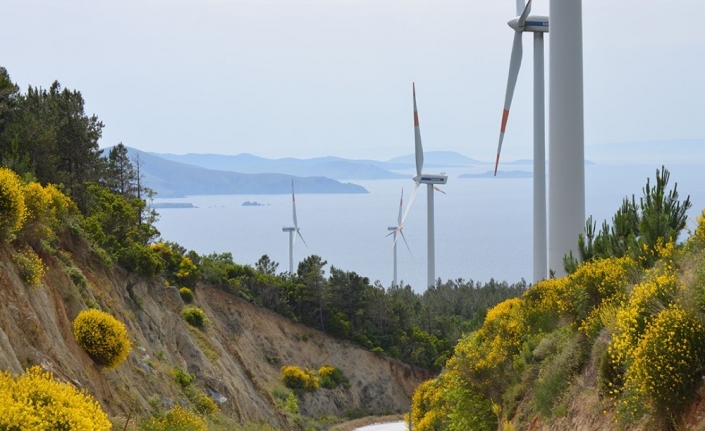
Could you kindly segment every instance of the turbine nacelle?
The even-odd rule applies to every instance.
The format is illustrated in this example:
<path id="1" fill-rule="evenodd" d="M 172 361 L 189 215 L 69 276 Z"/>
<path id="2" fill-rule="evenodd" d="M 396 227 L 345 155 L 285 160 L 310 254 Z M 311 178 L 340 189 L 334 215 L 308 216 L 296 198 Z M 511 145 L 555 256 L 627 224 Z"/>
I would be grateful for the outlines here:
<path id="1" fill-rule="evenodd" d="M 521 17 L 519 16 L 508 21 L 508 25 L 513 29 L 518 32 L 540 32 L 545 33 L 549 31 L 549 17 L 545 16 L 528 16 L 525 21 L 523 27 L 521 24 Z"/>
<path id="2" fill-rule="evenodd" d="M 282 230 L 284 232 L 295 232 L 299 230 L 294 227 L 283 227 Z"/>
<path id="3" fill-rule="evenodd" d="M 413 180 L 420 184 L 447 184 L 448 175 L 421 174 L 414 177 Z"/>

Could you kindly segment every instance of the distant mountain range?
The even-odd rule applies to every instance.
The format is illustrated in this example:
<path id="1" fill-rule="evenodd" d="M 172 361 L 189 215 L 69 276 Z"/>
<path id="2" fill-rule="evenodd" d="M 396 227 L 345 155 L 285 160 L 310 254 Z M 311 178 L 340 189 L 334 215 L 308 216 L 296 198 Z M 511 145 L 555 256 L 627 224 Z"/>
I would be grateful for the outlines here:
<path id="1" fill-rule="evenodd" d="M 341 182 L 341 180 L 374 180 L 408 178 L 410 174 L 395 172 L 413 170 L 415 166 L 415 155 L 410 154 L 383 161 L 362 159 L 356 160 L 329 156 L 306 159 L 287 158 L 269 159 L 245 153 L 234 155 L 206 154 L 188 154 L 184 155 L 149 153 L 129 148 L 131 156 L 139 154 L 146 183 L 157 192 L 159 197 L 211 194 L 281 194 L 290 193 L 291 179 L 295 179 L 297 193 L 367 193 L 366 188 L 354 184 Z M 681 139 L 677 140 L 589 145 L 585 146 L 586 165 L 597 163 L 616 164 L 662 163 L 705 163 L 705 139 Z M 491 163 L 470 158 L 456 152 L 446 151 L 435 151 L 424 153 L 424 168 L 485 166 Z M 520 171 L 511 172 L 507 171 L 501 175 L 506 178 L 524 177 L 531 174 Z M 502 165 L 532 165 L 532 160 L 502 161 Z M 464 174 L 462 178 L 488 177 L 491 173 L 486 172 L 481 174 Z"/>
<path id="2" fill-rule="evenodd" d="M 128 147 L 129 155 L 132 159 L 138 155 L 141 165 L 141 173 L 144 177 L 144 183 L 157 192 L 158 197 L 181 197 L 189 195 L 246 194 L 286 194 L 291 193 L 291 180 L 295 179 L 296 193 L 369 193 L 364 187 L 354 184 L 341 182 L 321 176 L 309 177 L 297 177 L 292 175 L 273 173 L 243 173 L 220 170 L 208 169 L 190 164 L 176 162 Z"/>
<path id="3" fill-rule="evenodd" d="M 256 156 L 246 153 L 235 155 L 201 154 L 191 153 L 182 155 L 155 153 L 149 153 L 155 156 L 168 160 L 203 167 L 203 168 L 244 173 L 277 173 L 298 176 L 322 176 L 338 180 L 371 180 L 408 178 L 408 174 L 402 174 L 392 171 L 411 169 L 415 167 L 415 154 L 404 155 L 387 161 L 379 161 L 362 159 L 356 160 L 328 156 L 308 159 L 284 158 L 280 159 L 269 159 Z M 445 151 L 425 152 L 424 159 L 424 168 L 484 165 L 488 163 L 469 158 L 456 152 Z"/>

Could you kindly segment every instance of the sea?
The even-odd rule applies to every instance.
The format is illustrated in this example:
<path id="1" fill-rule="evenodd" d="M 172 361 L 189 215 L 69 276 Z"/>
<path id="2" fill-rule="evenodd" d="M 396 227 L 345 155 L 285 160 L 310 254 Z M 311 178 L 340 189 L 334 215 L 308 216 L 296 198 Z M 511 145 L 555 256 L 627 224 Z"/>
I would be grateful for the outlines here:
<path id="1" fill-rule="evenodd" d="M 436 279 L 486 282 L 491 279 L 513 283 L 532 279 L 532 178 L 486 178 L 457 178 L 461 173 L 485 173 L 489 167 L 442 168 L 449 177 L 447 185 L 441 186 L 444 193 L 435 193 Z M 414 186 L 410 170 L 409 179 L 349 181 L 364 186 L 369 194 L 296 194 L 296 205 L 298 224 L 305 243 L 298 237 L 294 249 L 294 271 L 299 261 L 310 255 L 318 255 L 329 264 L 324 269 L 328 275 L 331 266 L 347 271 L 353 271 L 388 288 L 393 282 L 393 240 L 387 228 L 396 225 L 400 194 L 403 188 L 405 209 Z M 160 217 L 156 224 L 163 240 L 175 242 L 200 254 L 231 252 L 236 263 L 253 265 L 265 254 L 279 263 L 278 272 L 288 271 L 288 235 L 281 227 L 293 226 L 291 195 L 199 195 L 180 198 L 155 198 L 154 203 L 190 203 L 196 208 L 159 208 Z M 601 225 L 602 220 L 610 220 L 626 196 L 639 198 L 648 178 L 654 183 L 659 164 L 593 164 L 585 166 L 586 217 L 590 215 Z M 426 186 L 422 184 L 405 221 L 404 232 L 408 245 L 398 241 L 398 278 L 421 294 L 426 288 L 427 271 L 426 240 Z M 695 219 L 705 207 L 705 177 L 702 164 L 667 165 L 670 175 L 669 190 L 676 184 L 681 200 L 689 196 L 693 205 L 689 211 L 687 227 L 692 231 L 696 225 Z M 247 201 L 262 204 L 258 206 L 242 206 Z M 530 170 L 530 166 L 508 168 Z M 689 232 L 682 232 L 681 239 L 686 238 Z"/>

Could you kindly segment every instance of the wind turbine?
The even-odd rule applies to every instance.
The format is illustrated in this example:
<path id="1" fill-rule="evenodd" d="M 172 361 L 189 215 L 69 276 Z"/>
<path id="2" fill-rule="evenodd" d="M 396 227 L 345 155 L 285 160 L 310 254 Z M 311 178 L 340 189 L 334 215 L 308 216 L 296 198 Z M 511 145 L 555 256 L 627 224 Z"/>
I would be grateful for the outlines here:
<path id="1" fill-rule="evenodd" d="M 582 0 L 550 0 L 551 30 L 552 34 L 549 61 L 549 227 L 549 266 L 559 276 L 565 274 L 562 257 L 572 251 L 576 256 L 578 235 L 583 232 L 585 220 L 584 118 L 583 105 L 582 6 Z"/>
<path id="2" fill-rule="evenodd" d="M 549 29 L 549 18 L 544 16 L 529 16 L 532 0 L 523 5 L 523 0 L 517 0 L 516 5 L 517 16 L 507 23 L 515 32 L 504 104 L 494 175 L 496 175 L 509 112 L 523 55 L 522 38 L 524 32 L 532 32 L 534 36 L 534 117 L 533 180 L 533 278 L 535 282 L 546 278 L 548 270 L 546 192 L 545 156 L 545 102 L 544 79 L 544 50 L 543 33 L 547 33 Z"/>
<path id="3" fill-rule="evenodd" d="M 293 275 L 293 250 L 295 243 L 296 235 L 298 235 L 304 243 L 307 246 L 305 241 L 299 230 L 297 219 L 295 200 L 294 187 L 294 183 L 292 178 L 291 182 L 292 188 L 292 198 L 293 220 L 294 227 L 283 227 L 282 231 L 289 233 L 289 271 L 290 275 Z"/>
<path id="4" fill-rule="evenodd" d="M 399 205 L 398 220 L 397 226 L 389 226 L 387 230 L 391 232 L 386 236 L 393 235 L 393 285 L 398 285 L 397 270 L 397 236 L 400 234 L 411 254 L 411 251 L 405 238 L 402 231 L 402 217 L 403 195 L 403 189 L 402 187 L 400 200 Z"/>
<path id="5" fill-rule="evenodd" d="M 415 84 L 412 83 L 414 118 L 415 146 L 416 176 L 414 176 L 415 186 L 408 205 L 397 230 L 400 232 L 403 227 L 403 223 L 414 200 L 420 184 L 427 184 L 427 221 L 428 225 L 427 232 L 428 261 L 427 262 L 427 287 L 435 285 L 435 248 L 434 225 L 434 190 L 439 190 L 435 185 L 442 184 L 446 184 L 448 177 L 442 174 L 422 174 L 423 162 L 423 150 L 421 140 L 415 90 Z"/>

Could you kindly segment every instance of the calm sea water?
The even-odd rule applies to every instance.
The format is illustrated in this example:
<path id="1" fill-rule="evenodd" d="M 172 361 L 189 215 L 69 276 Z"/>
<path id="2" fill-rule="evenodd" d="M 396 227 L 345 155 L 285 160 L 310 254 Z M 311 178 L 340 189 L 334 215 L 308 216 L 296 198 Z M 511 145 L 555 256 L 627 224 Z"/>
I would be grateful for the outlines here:
<path id="1" fill-rule="evenodd" d="M 490 168 L 446 169 L 450 181 L 442 188 L 447 194 L 435 193 L 436 240 L 436 276 L 444 280 L 460 278 L 487 281 L 491 278 L 515 282 L 532 278 L 532 180 L 494 178 L 458 179 L 460 173 L 482 173 Z M 370 193 L 363 195 L 318 195 L 300 194 L 296 196 L 298 223 L 308 247 L 298 239 L 294 251 L 294 266 L 307 255 L 318 254 L 331 265 L 378 281 L 389 287 L 393 277 L 392 237 L 387 237 L 387 227 L 396 224 L 400 190 L 405 190 L 405 208 L 414 184 L 409 180 L 351 181 L 367 188 Z M 163 199 L 155 198 L 155 202 L 188 202 L 198 207 L 191 209 L 159 209 L 160 219 L 156 225 L 165 240 L 173 241 L 200 254 L 231 252 L 236 262 L 253 265 L 264 254 L 280 263 L 279 271 L 288 271 L 288 233 L 282 232 L 282 226 L 292 226 L 291 195 L 218 195 Z M 586 216 L 593 215 L 599 225 L 604 218 L 610 220 L 626 195 L 640 197 L 648 176 L 654 181 L 657 166 L 586 165 Z M 419 292 L 426 289 L 426 189 L 422 185 L 407 218 L 404 230 L 411 252 L 399 242 L 399 278 Z M 694 207 L 689 211 L 689 228 L 695 227 L 695 218 L 705 206 L 705 183 L 700 165 L 669 165 L 672 186 L 675 181 L 682 199 L 689 194 Z M 257 201 L 265 206 L 241 206 L 244 201 Z"/>

